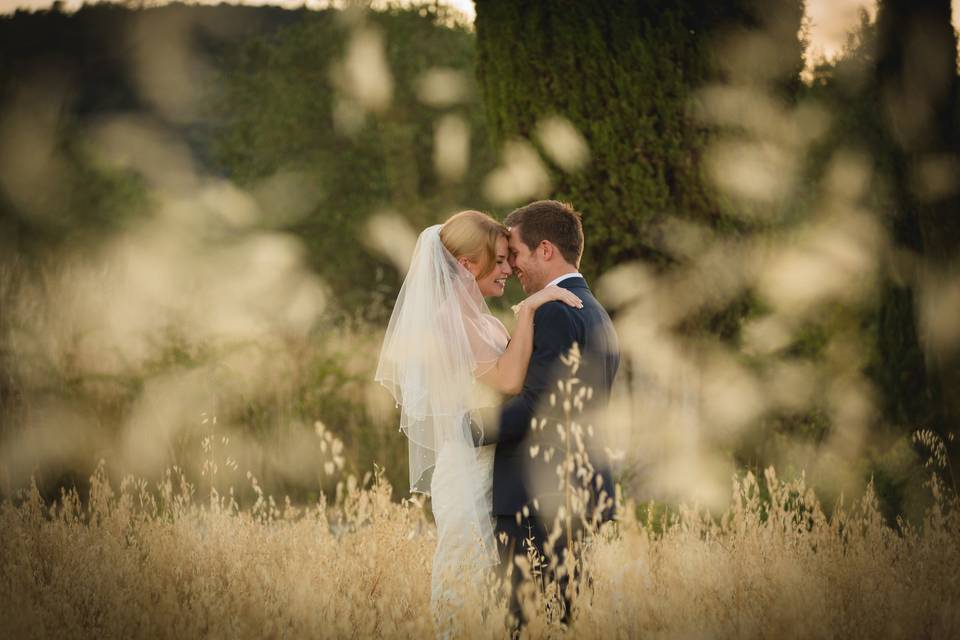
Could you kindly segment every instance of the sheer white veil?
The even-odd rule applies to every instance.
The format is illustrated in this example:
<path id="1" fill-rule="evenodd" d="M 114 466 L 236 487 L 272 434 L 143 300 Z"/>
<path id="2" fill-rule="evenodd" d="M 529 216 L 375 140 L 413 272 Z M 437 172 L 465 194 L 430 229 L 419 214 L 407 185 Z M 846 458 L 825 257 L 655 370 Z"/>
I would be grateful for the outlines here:
<path id="1" fill-rule="evenodd" d="M 471 419 L 482 431 L 482 423 L 476 410 L 491 403 L 475 387 L 475 380 L 495 364 L 505 348 L 508 336 L 502 324 L 491 316 L 473 275 L 458 263 L 441 241 L 439 224 L 424 230 L 419 237 L 387 329 L 375 378 L 390 391 L 400 409 L 400 430 L 408 436 L 410 484 L 411 491 L 430 495 L 432 472 L 441 449 L 464 466 L 455 490 L 464 494 L 455 498 L 468 510 L 468 519 L 477 525 L 476 535 L 485 556 L 492 564 L 499 561 L 491 524 L 490 507 L 484 500 L 478 463 L 471 433 Z"/>

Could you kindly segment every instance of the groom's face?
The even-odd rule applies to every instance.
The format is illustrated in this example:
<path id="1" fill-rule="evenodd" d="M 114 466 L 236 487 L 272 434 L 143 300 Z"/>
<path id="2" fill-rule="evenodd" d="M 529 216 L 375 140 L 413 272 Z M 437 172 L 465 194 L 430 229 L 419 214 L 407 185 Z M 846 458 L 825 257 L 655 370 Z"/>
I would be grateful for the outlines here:
<path id="1" fill-rule="evenodd" d="M 513 226 L 510 231 L 509 249 L 510 259 L 510 265 L 516 273 L 524 292 L 528 294 L 535 293 L 544 287 L 543 274 L 544 266 L 540 261 L 536 251 L 532 251 L 521 239 L 519 226 Z"/>

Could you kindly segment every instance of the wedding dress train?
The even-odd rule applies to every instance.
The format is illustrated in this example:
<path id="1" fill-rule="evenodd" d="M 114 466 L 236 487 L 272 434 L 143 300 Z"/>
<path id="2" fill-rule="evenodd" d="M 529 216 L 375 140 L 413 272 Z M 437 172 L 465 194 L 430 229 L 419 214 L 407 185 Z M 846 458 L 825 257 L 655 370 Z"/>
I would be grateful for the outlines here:
<path id="1" fill-rule="evenodd" d="M 437 529 L 437 545 L 433 560 L 431 579 L 431 608 L 438 637 L 456 637 L 464 635 L 463 625 L 480 621 L 480 606 L 491 565 L 490 557 L 485 551 L 475 524 L 476 510 L 482 506 L 484 517 L 488 518 L 492 528 L 495 524 L 492 515 L 492 485 L 495 444 L 469 450 L 460 443 L 452 443 L 439 451 L 432 479 L 432 507 Z M 473 501 L 463 499 L 466 491 L 478 491 Z M 466 478 L 466 470 L 478 475 L 474 478 Z"/>

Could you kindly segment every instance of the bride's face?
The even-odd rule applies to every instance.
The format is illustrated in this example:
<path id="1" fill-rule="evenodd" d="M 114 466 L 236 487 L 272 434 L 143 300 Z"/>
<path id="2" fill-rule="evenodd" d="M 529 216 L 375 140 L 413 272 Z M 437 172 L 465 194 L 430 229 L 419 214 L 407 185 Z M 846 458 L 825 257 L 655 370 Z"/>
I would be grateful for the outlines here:
<path id="1" fill-rule="evenodd" d="M 476 280 L 481 293 L 484 297 L 503 296 L 506 281 L 512 272 L 508 259 L 508 240 L 504 237 L 498 237 L 496 245 L 494 258 L 495 262 L 494 268 L 486 275 Z M 477 277 L 482 271 L 482 264 L 467 260 L 461 264 Z"/>

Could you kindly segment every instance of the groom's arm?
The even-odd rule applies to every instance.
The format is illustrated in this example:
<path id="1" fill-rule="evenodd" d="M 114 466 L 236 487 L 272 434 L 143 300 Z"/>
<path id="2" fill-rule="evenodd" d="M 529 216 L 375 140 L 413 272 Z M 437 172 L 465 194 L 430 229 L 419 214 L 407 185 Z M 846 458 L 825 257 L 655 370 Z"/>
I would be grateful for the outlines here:
<path id="1" fill-rule="evenodd" d="M 551 385 L 555 384 L 557 368 L 560 364 L 560 357 L 567 353 L 575 340 L 569 318 L 559 302 L 550 302 L 539 308 L 534 316 L 535 328 L 534 348 L 521 393 L 506 402 L 501 410 L 499 427 L 496 431 L 483 433 L 483 444 L 516 441 L 522 439 L 530 429 L 531 421 L 542 407 L 536 405 L 548 400 Z"/>

